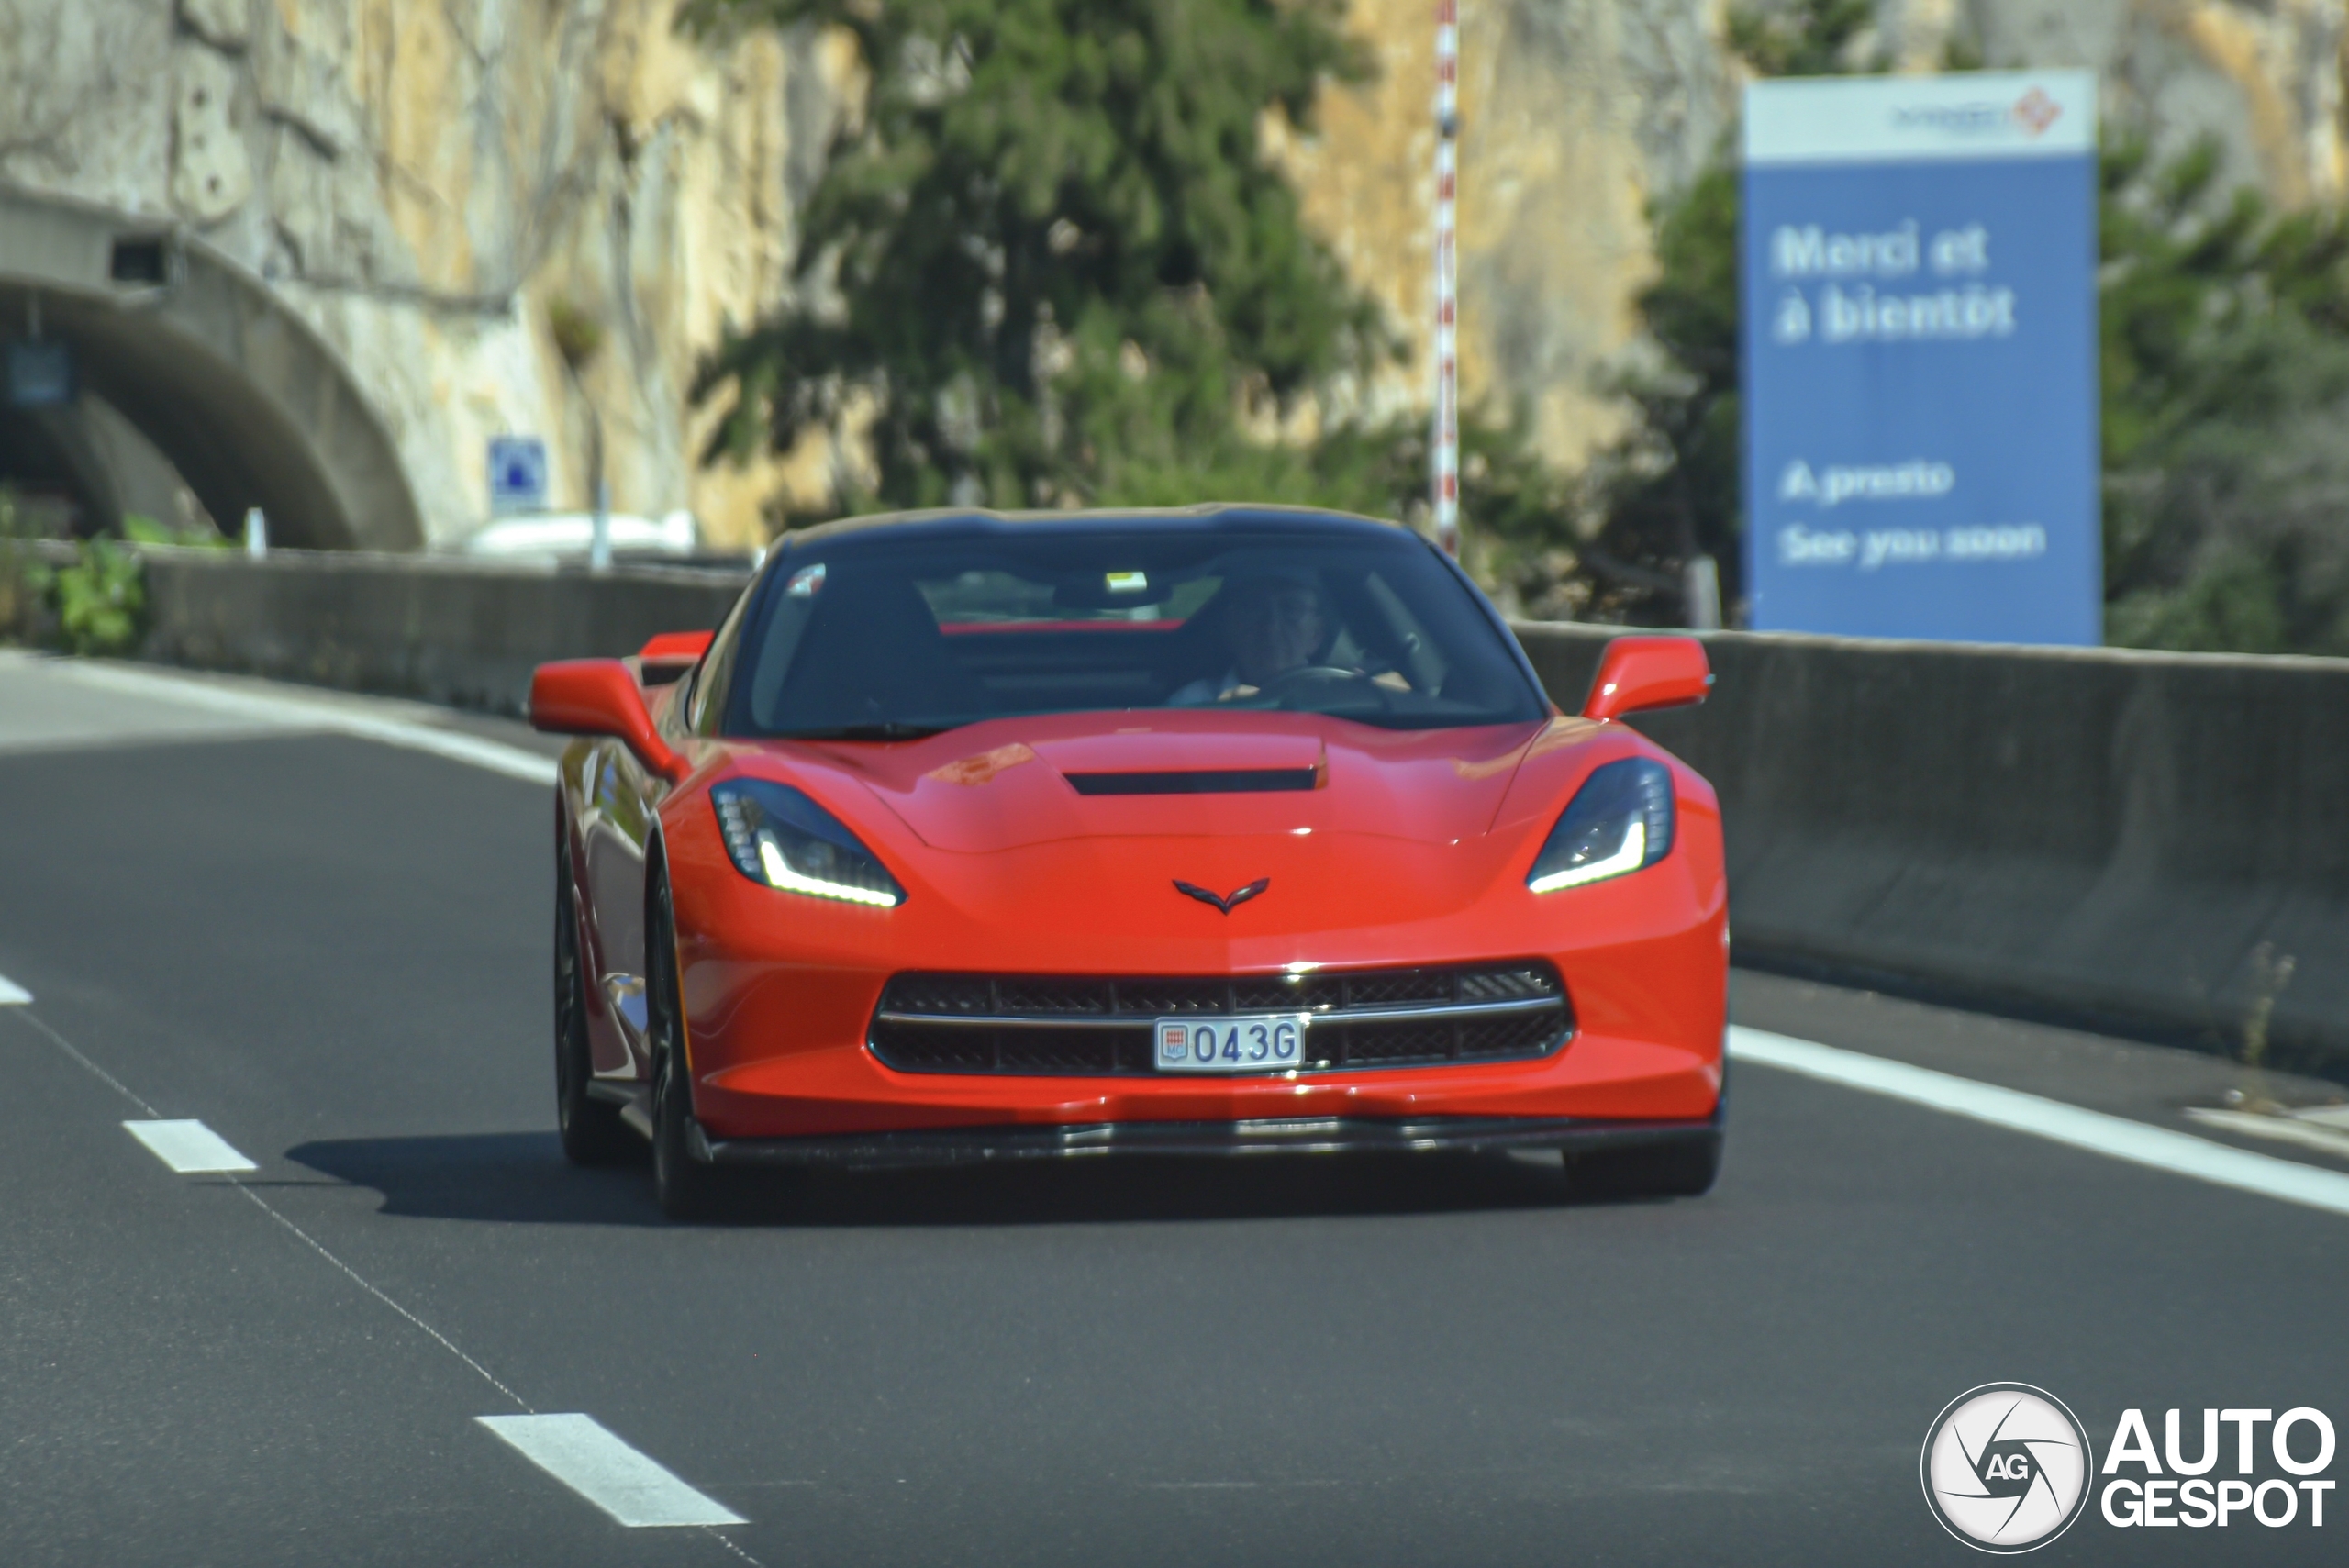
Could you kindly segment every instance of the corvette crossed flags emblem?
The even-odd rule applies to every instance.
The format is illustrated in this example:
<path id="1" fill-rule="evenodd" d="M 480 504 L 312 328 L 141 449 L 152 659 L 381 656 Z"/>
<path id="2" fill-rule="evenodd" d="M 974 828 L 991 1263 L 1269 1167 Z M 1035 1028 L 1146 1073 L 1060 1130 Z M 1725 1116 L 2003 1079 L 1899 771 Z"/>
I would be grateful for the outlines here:
<path id="1" fill-rule="evenodd" d="M 1234 907 L 1256 897 L 1266 890 L 1269 884 L 1269 878 L 1260 878 L 1254 882 L 1235 890 L 1228 895 L 1220 896 L 1208 889 L 1177 879 L 1173 883 L 1176 890 L 1187 896 L 1216 907 L 1227 917 Z"/>

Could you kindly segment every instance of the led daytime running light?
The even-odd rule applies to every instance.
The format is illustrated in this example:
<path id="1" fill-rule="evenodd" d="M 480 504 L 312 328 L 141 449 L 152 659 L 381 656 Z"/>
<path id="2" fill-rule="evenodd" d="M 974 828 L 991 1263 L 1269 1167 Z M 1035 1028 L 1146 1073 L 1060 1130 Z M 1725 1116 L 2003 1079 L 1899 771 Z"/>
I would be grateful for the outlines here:
<path id="1" fill-rule="evenodd" d="M 1640 869 L 1644 862 L 1646 841 L 1644 823 L 1636 818 L 1631 822 L 1620 848 L 1605 858 L 1581 866 L 1569 868 L 1529 880 L 1529 888 L 1535 893 L 1545 893 L 1599 881 Z"/>
<path id="2" fill-rule="evenodd" d="M 1662 860 L 1672 851 L 1676 828 L 1674 781 L 1670 768 L 1651 758 L 1631 757 L 1603 764 L 1591 773 L 1566 806 L 1527 873 L 1526 885 L 1534 894 L 1546 894 L 1628 875 Z"/>
<path id="3" fill-rule="evenodd" d="M 904 890 L 873 853 L 837 818 L 800 790 L 774 781 L 737 778 L 716 784 L 710 795 L 729 857 L 742 875 L 770 887 L 804 895 L 882 908 L 895 907 L 906 901 Z"/>
<path id="4" fill-rule="evenodd" d="M 894 907 L 900 900 L 896 895 L 848 885 L 803 875 L 789 866 L 774 839 L 763 837 L 758 841 L 759 861 L 769 883 L 776 888 L 883 907 Z"/>

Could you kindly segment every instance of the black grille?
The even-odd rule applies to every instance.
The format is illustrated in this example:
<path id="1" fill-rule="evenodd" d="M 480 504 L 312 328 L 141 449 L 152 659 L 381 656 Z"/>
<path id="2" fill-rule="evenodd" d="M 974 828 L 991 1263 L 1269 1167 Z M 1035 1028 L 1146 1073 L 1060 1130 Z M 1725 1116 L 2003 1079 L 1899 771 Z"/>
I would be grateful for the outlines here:
<path id="1" fill-rule="evenodd" d="M 885 987 L 869 1035 L 874 1054 L 896 1070 L 917 1073 L 1085 1075 L 1152 1073 L 1152 1025 L 1155 1018 L 1272 1011 L 1308 1011 L 1305 1072 L 1537 1058 L 1560 1049 L 1573 1033 L 1571 1006 L 1557 971 L 1544 961 L 1257 976 L 1006 976 L 914 973 L 895 975 Z"/>

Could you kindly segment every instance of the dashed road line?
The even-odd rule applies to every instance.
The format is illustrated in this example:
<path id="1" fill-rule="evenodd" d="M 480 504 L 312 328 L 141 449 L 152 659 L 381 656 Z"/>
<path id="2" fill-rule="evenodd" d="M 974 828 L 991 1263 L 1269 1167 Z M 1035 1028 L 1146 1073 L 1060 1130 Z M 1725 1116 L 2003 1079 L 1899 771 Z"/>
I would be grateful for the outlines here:
<path id="1" fill-rule="evenodd" d="M 1904 1101 L 2156 1170 L 2337 1214 L 2349 1215 L 2349 1175 L 2218 1143 L 2202 1138 L 1943 1073 L 1742 1026 L 1731 1026 L 1727 1035 L 1731 1057 Z"/>
<path id="2" fill-rule="evenodd" d="M 758 1560 L 721 1531 L 749 1522 L 715 1503 L 581 1414 L 543 1417 L 522 1397 L 443 1333 L 373 1284 L 238 1177 L 254 1167 L 248 1162 L 234 1169 L 222 1169 L 228 1184 L 328 1263 L 453 1356 L 523 1413 L 522 1418 L 484 1417 L 475 1418 L 625 1524 L 674 1525 L 696 1528 L 732 1556 L 753 1568 L 763 1568 Z M 195 1129 L 239 1162 L 243 1157 L 198 1121 L 166 1119 L 151 1106 L 30 1011 L 16 1014 L 99 1081 L 146 1113 L 147 1120 L 122 1124 L 169 1164 L 173 1159 L 155 1140 L 186 1139 L 186 1131 L 158 1135 L 155 1129 Z M 690 1507 L 646 1473 L 693 1499 L 709 1517 L 632 1519 L 531 1451 L 531 1442 L 551 1451 L 580 1456 L 562 1459 L 605 1489 L 621 1507 L 653 1513 L 664 1507 L 683 1514 Z M 623 1462 L 607 1453 L 598 1460 L 594 1441 L 573 1434 L 564 1440 L 562 1423 L 584 1423 L 629 1458 Z M 553 1421 L 559 1426 L 541 1429 L 555 1435 L 519 1440 L 500 1426 L 512 1421 Z"/>
<path id="3" fill-rule="evenodd" d="M 383 1305 L 394 1311 L 455 1357 L 522 1411 L 531 1412 L 531 1407 L 479 1362 L 421 1318 L 381 1290 L 230 1172 L 228 1184 L 276 1222 Z M 162 1118 L 154 1107 L 117 1079 L 36 1015 L 28 1012 L 16 1015 L 39 1031 L 70 1058 L 127 1100 L 139 1107 L 150 1119 L 144 1123 L 124 1122 L 137 1135 L 140 1126 L 180 1125 Z"/>
<path id="4" fill-rule="evenodd" d="M 154 1119 L 123 1121 L 124 1128 L 177 1174 L 221 1174 L 256 1171 L 258 1167 L 199 1119 Z"/>
<path id="5" fill-rule="evenodd" d="M 552 759 L 512 746 L 435 726 L 362 712 L 343 702 L 305 700 L 231 689 L 182 677 L 76 661 L 59 665 L 75 679 L 100 686 L 319 731 L 333 732 L 432 754 L 526 782 L 548 785 L 555 784 L 559 767 Z"/>
<path id="6" fill-rule="evenodd" d="M 4 975 L 0 975 L 0 1006 L 23 1006 L 31 1004 L 34 998 L 30 993 Z"/>
<path id="7" fill-rule="evenodd" d="M 693 1487 L 584 1413 L 479 1417 L 477 1421 L 557 1480 L 628 1528 L 716 1527 L 742 1525 L 749 1522 Z"/>

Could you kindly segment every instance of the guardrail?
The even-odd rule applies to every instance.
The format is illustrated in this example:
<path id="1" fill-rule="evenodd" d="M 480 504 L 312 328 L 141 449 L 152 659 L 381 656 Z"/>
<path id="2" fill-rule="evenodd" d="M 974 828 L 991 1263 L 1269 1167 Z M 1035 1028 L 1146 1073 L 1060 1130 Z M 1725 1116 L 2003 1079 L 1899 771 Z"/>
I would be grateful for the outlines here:
<path id="1" fill-rule="evenodd" d="M 1711 779 L 1723 801 L 1739 962 L 2064 1018 L 2339 1074 L 2349 1073 L 2349 661 L 1977 647 L 1727 633 L 1706 636 L 1719 682 L 1708 705 L 1636 721 Z M 604 575 L 406 557 L 283 552 L 260 562 L 211 551 L 147 551 L 150 659 L 516 713 L 539 661 L 631 651 L 656 631 L 716 626 L 745 581 L 737 574 L 633 567 Z M 1521 625 L 1518 634 L 1555 701 L 1577 708 L 1609 628 Z"/>

